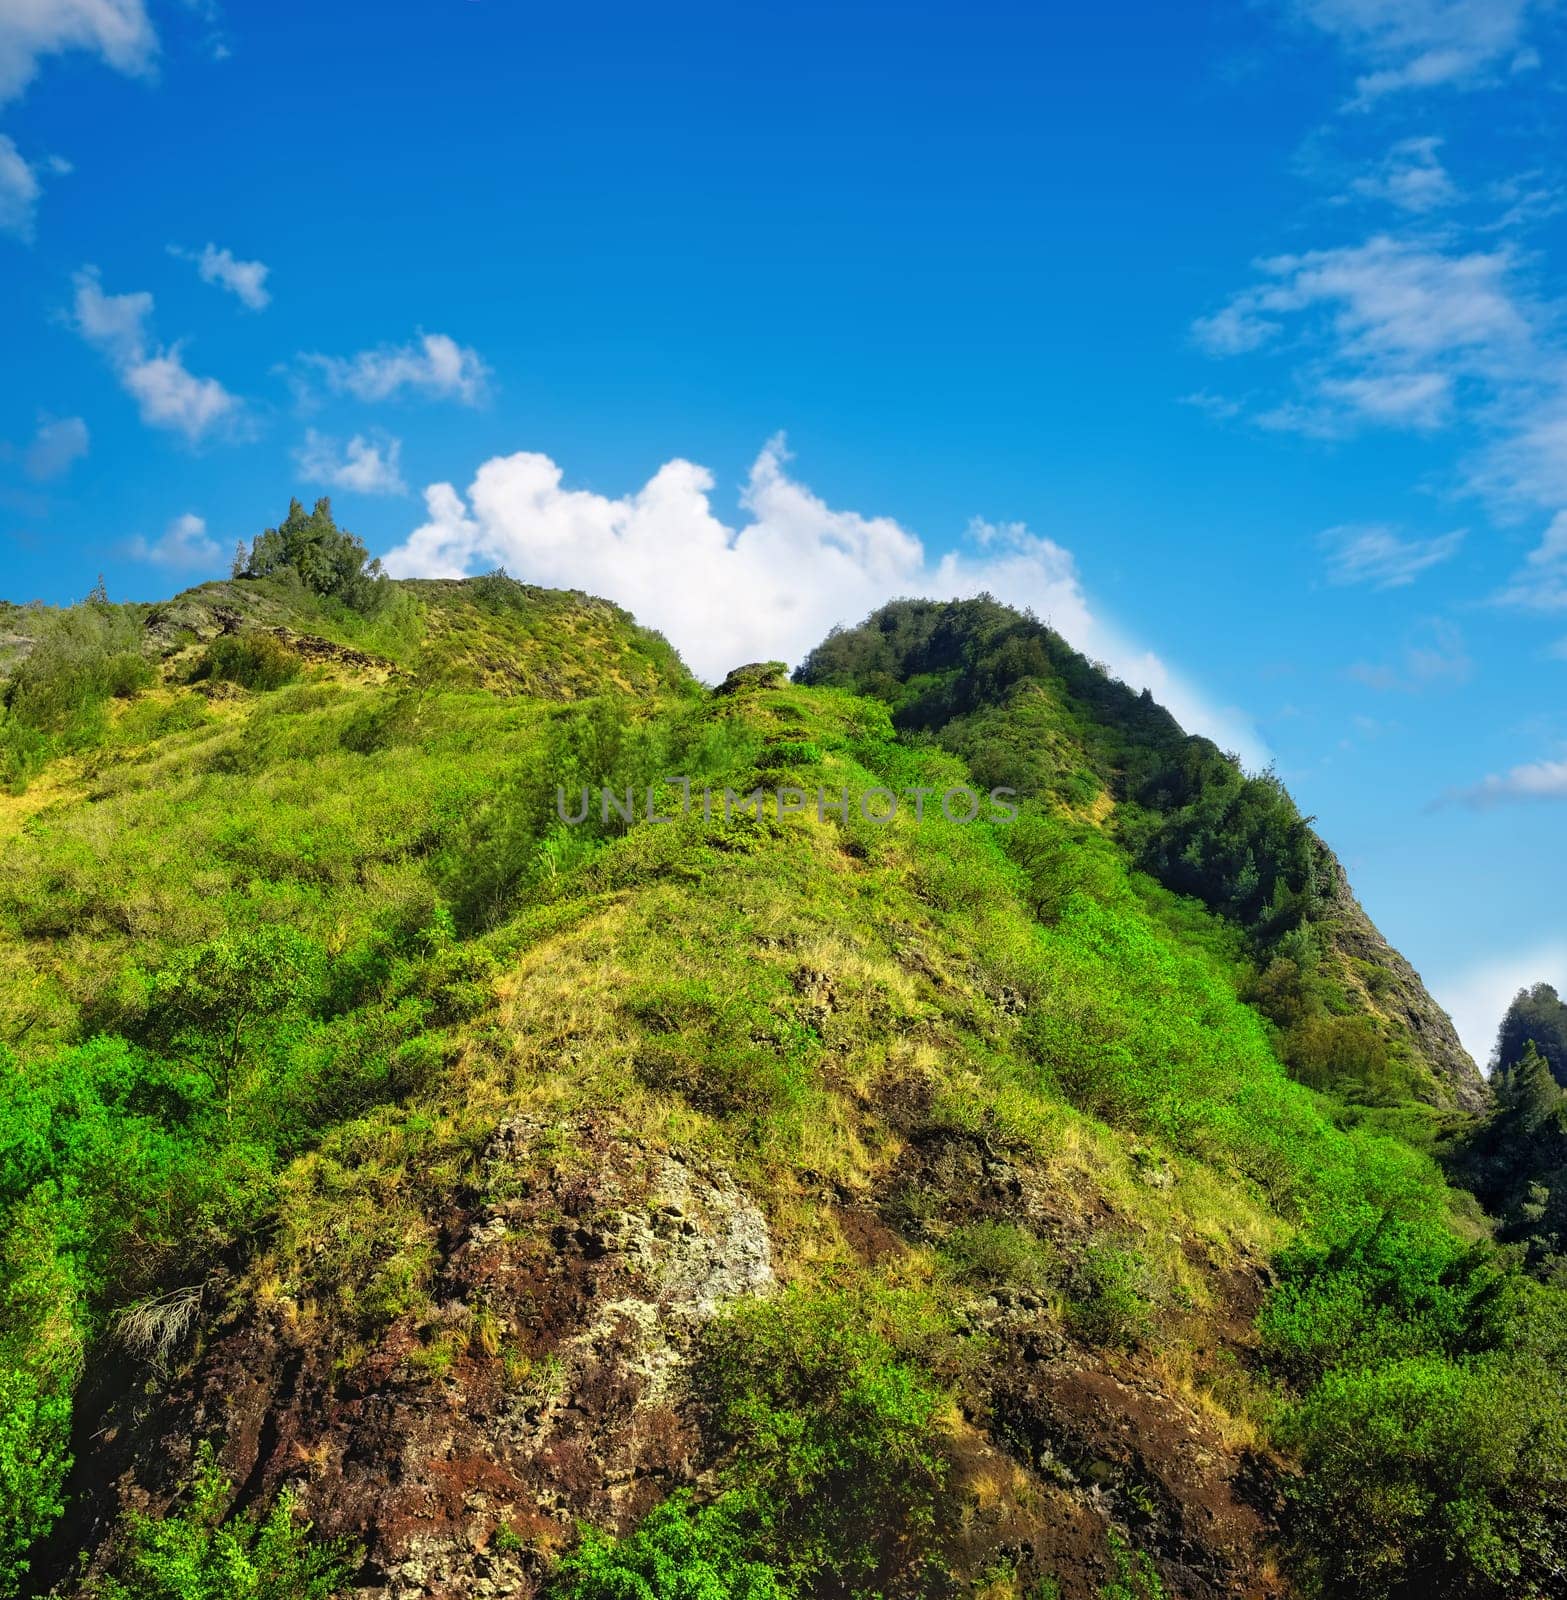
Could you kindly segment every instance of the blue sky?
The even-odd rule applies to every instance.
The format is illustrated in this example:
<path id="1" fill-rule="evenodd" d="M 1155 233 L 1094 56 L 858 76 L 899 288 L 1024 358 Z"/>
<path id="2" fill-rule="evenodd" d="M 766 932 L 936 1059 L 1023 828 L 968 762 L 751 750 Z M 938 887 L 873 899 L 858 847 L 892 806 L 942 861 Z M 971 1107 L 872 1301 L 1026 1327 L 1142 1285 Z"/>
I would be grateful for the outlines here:
<path id="1" fill-rule="evenodd" d="M 705 676 L 760 654 L 790 655 L 894 593 L 994 592 L 1026 605 L 1256 765 L 1271 760 L 1344 857 L 1370 912 L 1425 973 L 1479 1051 L 1517 983 L 1567 980 L 1567 284 L 1567 26 L 1551 5 L 1523 0 L 1254 0 L 1250 3 L 523 7 L 494 0 L 322 5 L 123 0 L 0 0 L 0 595 L 80 599 L 101 571 L 116 598 L 155 598 L 225 570 L 234 545 L 317 493 L 398 572 L 509 571 L 612 595 L 667 632 Z"/>

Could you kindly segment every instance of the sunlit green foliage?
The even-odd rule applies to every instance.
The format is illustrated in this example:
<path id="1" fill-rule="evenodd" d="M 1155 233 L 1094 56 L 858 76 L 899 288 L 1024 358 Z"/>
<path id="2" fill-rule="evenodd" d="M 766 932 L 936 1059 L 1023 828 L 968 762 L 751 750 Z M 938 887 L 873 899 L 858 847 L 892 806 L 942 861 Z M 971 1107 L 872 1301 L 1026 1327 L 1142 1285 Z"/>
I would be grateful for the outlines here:
<path id="1" fill-rule="evenodd" d="M 293 1498 L 285 1491 L 265 1515 L 230 1510 L 235 1488 L 219 1468 L 210 1444 L 198 1450 L 196 1470 L 184 1504 L 160 1518 L 132 1515 L 123 1534 L 123 1548 L 110 1574 L 91 1588 L 92 1600 L 327 1600 L 345 1590 L 357 1564 L 356 1554 L 342 1540 L 323 1543 L 312 1540 L 310 1523 L 299 1519 Z"/>

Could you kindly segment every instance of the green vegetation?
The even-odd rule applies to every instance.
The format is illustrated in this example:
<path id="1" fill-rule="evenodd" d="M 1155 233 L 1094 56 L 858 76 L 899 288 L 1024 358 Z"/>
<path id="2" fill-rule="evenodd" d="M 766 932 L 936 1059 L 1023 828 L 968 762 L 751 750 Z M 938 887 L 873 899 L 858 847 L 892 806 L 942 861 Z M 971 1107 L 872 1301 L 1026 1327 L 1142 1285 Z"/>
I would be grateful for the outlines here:
<path id="1" fill-rule="evenodd" d="M 1545 1061 L 1558 1083 L 1567 1086 L 1567 1005 L 1550 984 L 1541 983 L 1519 991 L 1502 1022 L 1495 1053 L 1494 1066 L 1502 1072 L 1520 1065 L 1531 1044 Z"/>
<path id="2" fill-rule="evenodd" d="M 247 556 L 236 555 L 234 577 L 262 578 L 282 576 L 314 595 L 337 599 L 354 611 L 368 613 L 380 607 L 391 593 L 378 561 L 370 559 L 364 544 L 348 531 L 337 529 L 328 498 L 322 497 L 307 516 L 298 500 L 292 500 L 286 517 L 278 527 L 267 529 L 253 541 Z"/>
<path id="3" fill-rule="evenodd" d="M 123 1532 L 123 1545 L 112 1572 L 92 1589 L 92 1600 L 328 1600 L 345 1589 L 357 1563 L 355 1553 L 342 1542 L 319 1544 L 312 1541 L 310 1525 L 298 1517 L 294 1499 L 284 1492 L 265 1516 L 229 1511 L 235 1488 L 218 1466 L 210 1444 L 198 1450 L 196 1468 L 184 1507 L 159 1519 L 133 1514 Z"/>
<path id="4" fill-rule="evenodd" d="M 589 1114 L 653 1150 L 679 1149 L 730 1174 L 764 1209 L 781 1288 L 708 1323 L 681 1378 L 701 1435 L 701 1492 L 671 1495 L 622 1536 L 588 1528 L 553 1564 L 554 1592 L 578 1599 L 1049 1594 L 1060 1575 L 997 1560 L 992 1588 L 967 1566 L 976 1456 L 1008 1446 L 987 1399 L 1014 1362 L 984 1307 L 1019 1307 L 1084 1370 L 1180 1390 L 1222 1437 L 1283 1463 L 1284 1539 L 1299 1582 L 1323 1595 L 1546 1597 L 1567 1539 L 1564 1312 L 1542 1231 L 1526 1271 L 1429 1154 L 1420 1066 L 1364 1001 L 1378 981 L 1333 953 L 1314 840 L 1279 785 L 1240 772 L 1034 623 L 987 602 L 900 606 L 825 644 L 791 685 L 768 665 L 704 696 L 661 641 L 603 603 L 538 591 L 498 573 L 464 584 L 377 585 L 367 611 L 333 580 L 328 510 L 263 547 L 265 573 L 129 614 L 96 603 L 45 621 L 5 693 L 43 740 L 0 826 L 0 1593 L 26 1591 L 30 1553 L 62 1514 L 82 1371 L 111 1348 L 148 1393 L 192 1359 L 222 1310 L 266 1300 L 348 1373 L 397 1324 L 412 1384 L 449 1382 L 463 1361 L 493 1361 L 520 1402 L 547 1408 L 567 1370 L 554 1350 L 527 1352 L 488 1303 L 455 1324 L 438 1274 L 440 1224 L 484 1186 L 477 1153 L 519 1106 L 560 1124 Z M 127 1525 L 101 1596 L 327 1595 L 345 1581 L 343 1552 L 312 1541 L 290 1502 L 242 1513 L 209 1455 L 180 1510 Z M 1024 788 L 1016 823 L 842 817 L 682 814 L 676 774 L 715 788 Z M 1494 1119 L 1451 1140 L 1509 1231 L 1539 1202 L 1511 1161 L 1525 1139 L 1566 1152 L 1560 1094 L 1537 1054 L 1504 1074 Z M 1149 1527 L 1159 1497 L 1133 1474 L 1104 1490 L 1103 1594 L 1148 1600 L 1173 1586 Z M 139 679 L 100 673 L 93 717 L 57 712 L 71 650 L 115 660 L 134 626 Z M 559 819 L 583 788 L 652 791 L 667 824 L 592 804 L 580 825 Z M 986 1505 L 1045 1492 L 1037 1461 L 1021 1454 L 985 1479 Z M 1271 1284 L 1253 1329 L 1232 1314 L 1235 1281 L 1262 1282 Z M 893 1249 L 856 1249 L 848 1214 L 897 1233 Z"/>

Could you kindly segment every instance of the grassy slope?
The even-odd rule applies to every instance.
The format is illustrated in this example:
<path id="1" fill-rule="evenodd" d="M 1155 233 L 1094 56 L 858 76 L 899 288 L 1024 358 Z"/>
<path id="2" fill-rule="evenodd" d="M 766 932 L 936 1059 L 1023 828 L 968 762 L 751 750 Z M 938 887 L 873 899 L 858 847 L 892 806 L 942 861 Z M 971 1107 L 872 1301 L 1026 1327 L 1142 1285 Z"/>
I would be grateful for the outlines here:
<path id="1" fill-rule="evenodd" d="M 785 1281 L 811 1300 L 857 1306 L 902 1365 L 962 1404 L 924 1415 L 938 1461 L 984 1406 L 984 1340 L 969 1341 L 954 1306 L 1012 1273 L 1041 1290 L 1043 1313 L 1077 1343 L 1130 1347 L 1235 1441 L 1290 1452 L 1277 1380 L 1239 1376 L 1211 1334 L 1235 1266 L 1361 1239 L 1392 1215 L 1418 1239 L 1473 1237 L 1481 1226 L 1423 1153 L 1369 1128 L 1344 1128 L 1336 1106 L 1289 1079 L 1257 1014 L 1237 997 L 1247 975 L 1236 935 L 1208 912 L 1129 871 L 1094 793 L 1047 796 L 1012 826 L 796 818 L 572 830 L 550 825 L 554 783 L 681 773 L 718 785 L 941 786 L 968 777 L 960 757 L 899 739 L 881 701 L 801 686 L 703 698 L 613 609 L 556 596 L 415 585 L 375 630 L 280 601 L 278 623 L 400 660 L 398 673 L 328 662 L 270 694 L 179 687 L 189 654 L 169 658 L 164 684 L 118 706 L 100 746 L 57 758 L 0 817 L 0 1034 L 12 1051 L 3 1151 L 11 1260 L 2 1354 L 59 1391 L 120 1310 L 229 1261 L 242 1273 L 240 1293 L 285 1305 L 352 1362 L 394 1316 L 430 1314 L 430 1195 L 449 1190 L 503 1115 L 599 1108 L 648 1141 L 708 1151 L 763 1203 Z M 921 1213 L 891 1186 L 910 1142 L 933 1129 L 970 1133 L 1024 1169 L 1055 1200 L 1056 1237 L 1008 1237 Z M 220 1046 L 180 1023 L 173 972 L 194 952 L 282 928 L 301 936 L 295 991 L 247 1023 L 242 1068 L 224 1085 L 189 1068 Z M 1327 1367 L 1309 1282 L 1275 1341 L 1303 1390 Z M 866 1262 L 844 1232 L 844 1199 L 904 1218 L 905 1250 Z M 719 1473 L 787 1498 L 739 1422 Z M 1333 1336 L 1349 1349 L 1377 1317 L 1335 1303 Z M 174 619 L 197 640 L 225 585 Z M 779 1555 L 749 1523 L 747 1559 Z M 1397 1339 L 1364 1361 L 1403 1358 Z"/>

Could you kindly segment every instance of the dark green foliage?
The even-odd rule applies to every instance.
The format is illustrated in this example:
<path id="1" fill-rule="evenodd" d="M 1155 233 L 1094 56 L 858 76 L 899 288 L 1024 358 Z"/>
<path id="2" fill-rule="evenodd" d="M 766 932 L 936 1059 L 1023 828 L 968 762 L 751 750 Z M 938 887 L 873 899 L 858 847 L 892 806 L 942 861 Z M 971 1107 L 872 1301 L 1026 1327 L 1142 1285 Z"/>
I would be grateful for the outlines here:
<path id="1" fill-rule="evenodd" d="M 158 1518 L 132 1514 L 123 1531 L 123 1546 L 110 1574 L 91 1589 L 91 1600 L 326 1600 L 347 1588 L 358 1562 L 358 1554 L 344 1541 L 317 1543 L 311 1539 L 311 1525 L 299 1518 L 294 1500 L 286 1491 L 265 1516 L 250 1512 L 230 1512 L 235 1488 L 219 1468 L 210 1444 L 199 1449 L 196 1470 L 183 1507 Z"/>
<path id="2" fill-rule="evenodd" d="M 1502 1022 L 1493 1061 L 1493 1067 L 1503 1070 L 1518 1066 L 1531 1042 L 1545 1060 L 1558 1083 L 1567 1086 L 1567 1005 L 1550 984 L 1541 983 L 1519 991 Z"/>
<path id="3" fill-rule="evenodd" d="M 1090 1244 L 1073 1265 L 1067 1284 L 1067 1323 L 1072 1332 L 1086 1344 L 1130 1349 L 1148 1338 L 1152 1330 L 1152 1303 L 1145 1260 L 1136 1249 L 1105 1243 Z"/>
<path id="4" fill-rule="evenodd" d="M 192 676 L 232 682 L 251 689 L 263 691 L 279 688 L 299 676 L 303 664 L 297 653 L 276 637 L 256 629 L 222 635 L 207 647 Z"/>
<path id="5" fill-rule="evenodd" d="M 329 498 L 321 497 L 307 516 L 298 500 L 292 500 L 286 517 L 278 527 L 265 530 L 253 543 L 241 576 L 256 578 L 291 574 L 308 593 L 340 600 L 352 610 L 367 614 L 383 604 L 390 593 L 378 560 L 370 560 L 367 549 L 356 536 L 335 526 Z"/>
<path id="6" fill-rule="evenodd" d="M 1531 1267 L 1542 1277 L 1567 1278 L 1567 1096 L 1544 1057 L 1531 1041 L 1525 1044 L 1517 1062 L 1494 1073 L 1492 1111 L 1452 1151 L 1448 1164 L 1456 1179 L 1472 1189 L 1486 1207 L 1501 1219 L 1501 1237 L 1524 1244 Z"/>
<path id="7" fill-rule="evenodd" d="M 1139 830 L 1139 862 L 1167 887 L 1197 897 L 1265 944 L 1309 919 L 1318 908 L 1320 847 L 1278 778 L 1272 772 L 1250 778 L 1208 741 L 1194 738 L 1170 754 L 1140 785 L 1134 798 L 1150 813 L 1150 822 Z"/>
<path id="8" fill-rule="evenodd" d="M 956 1228 L 944 1243 L 941 1251 L 958 1279 L 983 1285 L 1006 1284 L 1038 1293 L 1054 1287 L 1061 1281 L 1062 1267 L 1057 1252 L 1027 1228 L 1004 1221 L 979 1221 Z"/>
<path id="9" fill-rule="evenodd" d="M 1281 1258 L 1282 1281 L 1260 1318 L 1268 1358 L 1300 1387 L 1302 1399 L 1287 1413 L 1282 1440 L 1299 1455 L 1301 1474 L 1289 1482 L 1289 1535 L 1302 1569 L 1324 1594 L 1403 1600 L 1446 1594 L 1539 1600 L 1557 1593 L 1567 1542 L 1567 1401 L 1558 1378 L 1567 1332 L 1562 1299 L 1516 1276 L 1487 1246 L 1464 1248 L 1443 1229 L 1386 1217 L 1329 1248 L 1302 1247 Z"/>
<path id="10" fill-rule="evenodd" d="M 1329 1375 L 1293 1413 L 1285 1429 L 1285 1440 L 1299 1455 L 1302 1471 L 1291 1487 L 1289 1537 L 1302 1569 L 1319 1594 L 1369 1600 L 1424 1600 L 1428 1596 L 1482 1596 L 1502 1600 L 1550 1600 L 1561 1593 L 1561 1574 L 1567 1561 L 1567 1417 L 1558 1380 L 1536 1362 L 1455 1362 L 1424 1354 L 1361 1370 L 1346 1367 Z"/>

